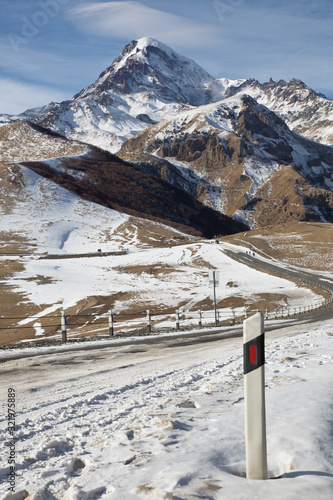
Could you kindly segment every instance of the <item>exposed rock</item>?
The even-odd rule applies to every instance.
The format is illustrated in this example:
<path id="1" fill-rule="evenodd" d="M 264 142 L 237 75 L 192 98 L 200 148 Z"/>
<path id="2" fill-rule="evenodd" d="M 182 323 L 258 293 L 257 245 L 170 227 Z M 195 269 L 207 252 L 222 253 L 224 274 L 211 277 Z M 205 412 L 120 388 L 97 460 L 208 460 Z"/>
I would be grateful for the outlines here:
<path id="1" fill-rule="evenodd" d="M 236 96 L 219 103 L 199 108 L 200 112 L 192 110 L 150 128 L 125 143 L 119 153 L 121 157 L 140 164 L 143 170 L 177 184 L 182 184 L 178 176 L 183 176 L 183 187 L 203 203 L 230 217 L 244 221 L 254 227 L 294 220 L 321 220 L 332 221 L 332 198 L 329 194 L 333 184 L 333 149 L 308 140 L 291 132 L 282 119 L 249 96 Z M 312 185 L 320 188 L 321 196 L 317 203 L 307 195 Z M 157 156 L 161 158 L 159 164 Z"/>

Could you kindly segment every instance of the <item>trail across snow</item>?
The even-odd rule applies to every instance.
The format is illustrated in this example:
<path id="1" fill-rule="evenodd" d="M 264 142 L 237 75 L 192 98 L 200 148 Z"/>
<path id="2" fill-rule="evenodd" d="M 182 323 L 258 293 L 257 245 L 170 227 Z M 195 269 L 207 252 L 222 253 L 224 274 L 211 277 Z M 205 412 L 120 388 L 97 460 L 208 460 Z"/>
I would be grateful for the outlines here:
<path id="1" fill-rule="evenodd" d="M 27 490 L 32 500 L 57 499 L 65 500 L 198 499 L 246 499 L 255 497 L 261 499 L 331 499 L 333 494 L 333 438 L 332 434 L 333 402 L 331 387 L 333 371 L 333 320 L 324 324 L 304 325 L 266 334 L 266 378 L 268 465 L 270 477 L 283 477 L 266 481 L 249 481 L 244 478 L 245 468 L 242 356 L 242 339 L 222 340 L 210 344 L 180 345 L 175 341 L 161 340 L 160 344 L 150 345 L 141 340 L 130 346 L 118 346 L 97 351 L 63 352 L 1 363 L 1 397 L 4 409 L 0 426 L 6 437 L 5 407 L 8 387 L 15 388 L 17 401 L 16 444 L 16 491 Z M 7 450 L 2 439 L 1 498 L 6 498 Z"/>

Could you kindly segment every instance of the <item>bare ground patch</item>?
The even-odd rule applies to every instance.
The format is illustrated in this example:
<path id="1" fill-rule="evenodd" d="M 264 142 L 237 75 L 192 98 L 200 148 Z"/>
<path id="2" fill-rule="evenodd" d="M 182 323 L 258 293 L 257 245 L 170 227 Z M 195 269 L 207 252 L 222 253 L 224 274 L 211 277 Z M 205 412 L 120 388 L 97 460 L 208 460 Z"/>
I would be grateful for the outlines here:
<path id="1" fill-rule="evenodd" d="M 1 285 L 0 288 L 1 315 L 0 320 L 0 346 L 3 346 L 24 340 L 36 338 L 36 329 L 33 325 L 41 326 L 45 331 L 45 336 L 52 335 L 60 328 L 60 314 L 59 319 L 53 316 L 45 318 L 36 318 L 36 315 L 42 312 L 42 308 L 28 301 L 24 295 L 14 291 L 12 287 Z M 32 318 L 23 324 L 20 322 Z"/>
<path id="2" fill-rule="evenodd" d="M 308 269 L 324 272 L 333 272 L 333 224 L 300 222 L 302 223 L 288 223 L 247 232 L 223 238 L 223 241 L 227 241 L 234 244 L 244 246 L 262 254 L 282 261 L 289 264 L 298 266 Z"/>

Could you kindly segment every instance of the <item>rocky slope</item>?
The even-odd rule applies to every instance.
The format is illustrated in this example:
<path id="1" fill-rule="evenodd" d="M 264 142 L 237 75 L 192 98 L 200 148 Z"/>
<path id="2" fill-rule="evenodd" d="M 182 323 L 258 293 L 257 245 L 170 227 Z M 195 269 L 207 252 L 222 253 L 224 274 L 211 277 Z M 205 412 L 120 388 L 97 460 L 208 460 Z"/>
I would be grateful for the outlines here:
<path id="1" fill-rule="evenodd" d="M 72 141 L 60 136 L 30 122 L 19 122 L 6 124 L 0 127 L 0 164 L 6 164 L 16 162 L 34 160 L 41 160 L 47 158 L 68 156 L 81 155 L 85 154 L 89 149 L 88 145 L 81 143 Z"/>
<path id="2" fill-rule="evenodd" d="M 331 147 L 322 145 L 304 138 L 292 132 L 281 118 L 248 96 L 235 95 L 220 102 L 179 114 L 173 119 L 167 120 L 151 127 L 125 143 L 119 153 L 122 158 L 140 164 L 143 171 L 149 172 L 185 189 L 199 201 L 229 216 L 240 220 L 254 227 L 290 220 L 315 220 L 332 221 L 333 151 Z"/>
<path id="3" fill-rule="evenodd" d="M 95 203 L 122 213 L 171 226 L 181 231 L 194 235 L 211 237 L 216 234 L 230 234 L 247 227 L 202 204 L 197 202 L 195 197 L 181 188 L 143 172 L 134 165 L 124 162 L 119 158 L 98 148 L 64 138 L 32 123 L 21 122 L 3 125 L 0 129 L 0 192 L 7 201 L 0 209 L 0 213 L 5 213 L 12 205 L 15 209 L 16 197 L 15 190 L 22 184 L 21 165 L 25 166 L 42 176 L 51 180 L 87 201 Z"/>
<path id="4" fill-rule="evenodd" d="M 233 220 L 227 216 L 197 201 L 191 194 L 164 180 L 144 172 L 133 165 L 125 162 L 111 154 L 91 146 L 90 152 L 84 156 L 63 158 L 41 162 L 23 162 L 22 164 L 39 174 L 55 182 L 84 199 L 101 205 L 119 212 L 165 224 L 192 235 L 208 237 L 212 237 L 216 234 L 230 234 L 246 228 L 246 224 Z"/>
<path id="5" fill-rule="evenodd" d="M 276 82 L 271 79 L 269 82 L 261 84 L 256 80 L 248 80 L 236 87 L 229 89 L 229 94 L 234 94 L 249 95 L 273 111 L 284 120 L 293 131 L 308 138 L 324 144 L 333 144 L 333 101 L 325 98 L 323 94 L 317 93 L 300 80 L 294 79 L 288 82 L 281 80 Z"/>

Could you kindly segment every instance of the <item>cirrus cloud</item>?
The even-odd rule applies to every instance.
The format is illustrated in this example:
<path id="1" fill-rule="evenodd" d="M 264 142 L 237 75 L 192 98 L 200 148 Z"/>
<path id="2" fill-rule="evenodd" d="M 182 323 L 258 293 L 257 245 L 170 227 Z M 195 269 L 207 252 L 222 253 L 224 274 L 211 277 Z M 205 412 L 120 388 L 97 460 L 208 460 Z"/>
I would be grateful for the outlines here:
<path id="1" fill-rule="evenodd" d="M 65 100 L 68 96 L 63 92 L 56 88 L 44 85 L 38 85 L 30 83 L 26 83 L 15 80 L 11 78 L 4 78 L 0 77 L 0 114 L 18 114 L 29 108 L 39 107 L 47 104 L 51 101 L 60 101 Z"/>
<path id="2" fill-rule="evenodd" d="M 182 16 L 147 6 L 137 1 L 109 1 L 111 2 L 84 3 L 69 10 L 70 19 L 75 22 L 76 26 L 88 32 L 112 38 L 126 40 L 149 36 L 160 39 L 167 43 L 184 47 L 210 45 L 221 39 L 221 32 L 217 27 Z"/>

